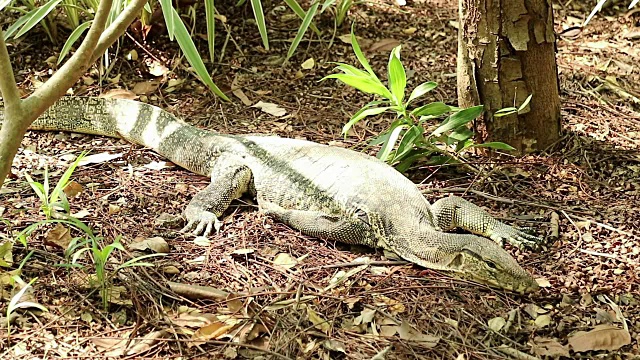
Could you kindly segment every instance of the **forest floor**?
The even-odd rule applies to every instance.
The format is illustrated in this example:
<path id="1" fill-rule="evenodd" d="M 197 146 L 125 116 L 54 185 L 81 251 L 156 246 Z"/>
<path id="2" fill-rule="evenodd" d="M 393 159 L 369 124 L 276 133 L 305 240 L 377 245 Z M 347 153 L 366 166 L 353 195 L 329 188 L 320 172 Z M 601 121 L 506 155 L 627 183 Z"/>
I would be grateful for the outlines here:
<path id="1" fill-rule="evenodd" d="M 37 196 L 22 177 L 26 172 L 41 182 L 45 166 L 56 182 L 74 155 L 89 149 L 97 163 L 79 167 L 72 178 L 80 193 L 70 199 L 71 210 L 108 244 L 120 236 L 127 251 L 115 251 L 107 270 L 129 259 L 136 248 L 166 241 L 170 249 L 166 257 L 145 259 L 157 267 L 124 269 L 114 278 L 107 312 L 95 287 L 95 271 L 86 255 L 78 260 L 85 268 L 60 266 L 70 261 L 63 248 L 82 232 L 50 224 L 40 227 L 28 237 L 30 256 L 20 274 L 25 281 L 38 277 L 27 299 L 43 304 L 49 312 L 20 312 L 13 319 L 10 341 L 0 341 L 0 358 L 195 358 L 447 359 L 542 358 L 546 356 L 622 359 L 640 355 L 640 151 L 640 45 L 640 12 L 612 8 L 595 17 L 585 29 L 576 28 L 590 10 L 572 3 L 555 9 L 563 132 L 562 140 L 543 154 L 520 157 L 467 155 L 483 173 L 474 174 L 459 166 L 416 165 L 407 175 L 421 187 L 430 201 L 452 194 L 463 196 L 510 224 L 529 226 L 550 240 L 543 251 L 536 253 L 508 248 L 521 265 L 547 285 L 531 296 L 514 294 L 447 277 L 441 273 L 386 259 L 380 251 L 351 247 L 306 236 L 259 213 L 251 198 L 235 202 L 225 216 L 223 230 L 206 240 L 175 232 L 180 227 L 159 222 L 161 214 L 179 215 L 195 193 L 207 185 L 209 180 L 173 166 L 147 149 L 104 137 L 56 133 L 29 133 L 15 161 L 11 181 L 0 191 L 0 234 L 13 234 L 44 219 Z M 175 43 L 170 43 L 157 23 L 146 38 L 124 37 L 112 70 L 102 78 L 93 70 L 73 90 L 73 95 L 131 95 L 157 105 L 195 125 L 226 133 L 268 133 L 354 148 L 381 132 L 392 119 L 388 116 L 361 122 L 346 140 L 339 134 L 348 117 L 373 98 L 331 80 L 318 81 L 333 71 L 335 60 L 357 65 L 349 44 L 341 40 L 349 31 L 348 23 L 334 31 L 331 15 L 325 14 L 317 20 L 324 37 L 304 42 L 287 65 L 280 64 L 300 22 L 282 7 L 266 7 L 272 50 L 264 51 L 254 23 L 240 19 L 252 17 L 249 5 L 234 7 L 230 2 L 224 7 L 227 25 L 218 27 L 213 79 L 234 101 L 221 103 L 190 75 Z M 389 52 L 396 45 L 402 43 L 402 60 L 409 73 L 409 89 L 429 79 L 440 84 L 428 100 L 457 104 L 455 75 L 457 11 L 454 1 L 412 1 L 401 7 L 373 2 L 355 5 L 347 22 L 356 19 L 356 31 L 375 70 L 384 75 Z M 37 28 L 10 48 L 18 82 L 25 95 L 48 77 L 62 45 L 52 46 Z M 174 293 L 168 282 L 206 286 L 208 299 L 190 300 Z M 259 101 L 275 104 L 287 112 L 277 118 L 252 106 Z M 1 272 L 2 312 L 11 296 L 7 272 Z M 17 243 L 12 250 L 14 270 L 28 252 Z M 309 70 L 300 66 L 311 57 L 316 65 Z M 206 50 L 206 43 L 197 35 L 198 48 Z M 138 60 L 125 60 L 134 50 Z M 196 32 L 204 33 L 202 20 Z"/>

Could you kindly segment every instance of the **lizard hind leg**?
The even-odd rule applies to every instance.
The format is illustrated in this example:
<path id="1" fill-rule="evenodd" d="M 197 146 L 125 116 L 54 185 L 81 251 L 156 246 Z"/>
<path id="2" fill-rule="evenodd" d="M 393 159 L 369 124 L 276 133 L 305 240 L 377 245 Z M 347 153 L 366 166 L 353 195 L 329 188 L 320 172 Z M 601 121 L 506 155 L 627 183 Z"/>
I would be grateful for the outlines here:
<path id="1" fill-rule="evenodd" d="M 221 227 L 222 223 L 219 219 L 233 200 L 239 198 L 253 187 L 252 173 L 249 167 L 237 160 L 223 156 L 218 159 L 212 171 L 211 178 L 211 183 L 197 194 L 193 198 L 185 210 L 184 214 L 187 220 L 187 225 L 180 231 L 185 232 L 190 232 L 195 235 L 199 235 L 208 236 L 214 228 L 217 232 Z"/>
<path id="2" fill-rule="evenodd" d="M 263 200 L 259 201 L 260 211 L 308 235 L 320 238 L 351 244 L 369 245 L 375 248 L 375 244 L 371 236 L 372 232 L 370 227 L 359 219 L 329 214 L 321 211 L 286 209 L 274 203 Z"/>
<path id="3" fill-rule="evenodd" d="M 431 208 L 433 214 L 438 227 L 444 231 L 450 230 L 456 228 L 460 228 L 478 235 L 487 237 L 502 245 L 503 241 L 507 241 L 511 244 L 520 248 L 528 247 L 526 248 L 538 249 L 543 241 L 540 237 L 530 234 L 522 229 L 505 224 L 496 219 L 480 207 L 462 198 L 454 196 L 450 196 L 436 201 Z"/>

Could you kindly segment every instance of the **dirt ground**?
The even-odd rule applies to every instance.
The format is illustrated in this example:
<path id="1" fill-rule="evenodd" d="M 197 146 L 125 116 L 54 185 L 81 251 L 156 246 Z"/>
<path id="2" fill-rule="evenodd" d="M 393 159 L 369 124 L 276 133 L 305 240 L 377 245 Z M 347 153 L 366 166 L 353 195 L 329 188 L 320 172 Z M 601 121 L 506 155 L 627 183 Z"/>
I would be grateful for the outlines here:
<path id="1" fill-rule="evenodd" d="M 640 356 L 640 219 L 638 215 L 640 156 L 639 12 L 609 7 L 584 29 L 576 28 L 591 9 L 572 1 L 555 8 L 563 129 L 563 140 L 543 154 L 521 158 L 468 156 L 481 174 L 467 173 L 464 167 L 419 165 L 408 173 L 431 201 L 450 194 L 462 195 L 508 223 L 532 227 L 549 241 L 539 254 L 508 248 L 521 265 L 547 285 L 538 293 L 523 296 L 481 286 L 387 258 L 381 252 L 311 238 L 257 213 L 253 199 L 238 200 L 227 213 L 222 230 L 207 240 L 177 233 L 179 225 L 159 221 L 160 214 L 179 215 L 193 195 L 209 181 L 172 165 L 149 150 L 117 140 L 77 134 L 29 133 L 14 163 L 14 174 L 0 194 L 0 216 L 9 221 L 0 225 L 0 233 L 9 234 L 43 219 L 39 200 L 21 175 L 28 173 L 40 181 L 46 164 L 55 182 L 70 163 L 70 154 L 120 154 L 114 158 L 78 168 L 73 178 L 83 191 L 70 200 L 71 210 L 109 244 L 120 235 L 127 251 L 116 252 L 108 270 L 138 254 L 132 249 L 143 240 L 160 236 L 170 245 L 167 257 L 146 259 L 157 266 L 122 270 L 114 279 L 108 312 L 103 311 L 99 294 L 91 285 L 95 272 L 88 257 L 79 259 L 87 268 L 68 267 L 53 224 L 41 227 L 28 238 L 31 255 L 21 272 L 25 281 L 38 277 L 28 298 L 45 306 L 49 312 L 21 312 L 13 321 L 10 340 L 0 342 L 1 358 L 77 358 L 94 357 L 214 359 L 254 358 L 273 359 L 478 359 L 567 357 L 626 359 Z M 145 40 L 133 34 L 123 39 L 110 72 L 103 77 L 93 70 L 72 90 L 74 95 L 100 95 L 124 88 L 196 125 L 225 133 L 270 133 L 358 149 L 390 122 L 389 116 L 360 123 L 346 140 L 339 135 L 349 116 L 372 98 L 332 81 L 318 81 L 333 70 L 332 60 L 356 64 L 349 45 L 339 39 L 349 31 L 348 23 L 334 31 L 330 14 L 321 15 L 317 23 L 324 35 L 304 42 L 287 65 L 280 64 L 300 22 L 280 5 L 265 4 L 272 49 L 265 52 L 253 21 L 250 7 L 216 3 L 228 22 L 217 29 L 217 58 L 210 67 L 214 80 L 234 101 L 222 103 L 188 74 L 188 65 L 157 23 Z M 384 74 L 390 48 L 402 43 L 402 58 L 409 75 L 409 89 L 429 79 L 440 84 L 428 100 L 456 104 L 455 74 L 457 9 L 454 1 L 412 1 L 401 7 L 379 2 L 355 4 L 348 19 L 357 21 L 357 33 L 374 68 Z M 51 59 L 57 57 L 62 44 L 52 45 L 38 29 L 9 48 L 21 89 L 26 95 L 50 76 Z M 170 282 L 206 286 L 204 300 L 176 294 Z M 243 103 L 242 93 L 250 105 L 262 101 L 279 105 L 288 115 L 278 118 Z M 14 270 L 29 251 L 16 244 L 13 250 Z M 5 311 L 10 297 L 6 280 L 0 310 Z M 303 70 L 301 64 L 312 57 L 316 65 Z M 199 49 L 207 49 L 202 36 L 196 36 Z M 195 33 L 202 34 L 204 21 L 200 21 Z M 69 238 L 83 235 L 71 228 Z M 134 50 L 138 60 L 126 59 Z"/>

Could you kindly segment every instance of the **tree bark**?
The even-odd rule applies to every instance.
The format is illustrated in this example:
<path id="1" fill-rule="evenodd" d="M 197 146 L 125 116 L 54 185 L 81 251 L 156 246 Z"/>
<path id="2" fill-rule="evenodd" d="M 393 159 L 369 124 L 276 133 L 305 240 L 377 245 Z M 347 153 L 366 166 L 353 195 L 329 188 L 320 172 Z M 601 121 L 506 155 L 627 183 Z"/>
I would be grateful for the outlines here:
<path id="1" fill-rule="evenodd" d="M 514 147 L 520 154 L 543 150 L 558 140 L 560 135 L 560 110 L 559 89 L 555 56 L 555 41 L 551 0 L 459 0 L 459 26 L 457 70 L 459 106 L 466 107 L 485 104 L 484 116 L 474 124 L 479 141 L 502 141 Z M 531 102 L 521 113 L 500 117 L 493 117 L 495 111 L 508 107 L 519 107 L 531 93 L 533 96 Z"/>
<path id="2" fill-rule="evenodd" d="M 105 26 L 113 0 L 101 0 L 92 24 L 85 38 L 78 49 L 68 61 L 45 83 L 26 99 L 20 99 L 7 48 L 3 37 L 0 32 L 0 92 L 4 100 L 4 110 L 0 109 L 0 186 L 1 188 L 7 175 L 10 171 L 13 160 L 24 136 L 29 126 L 69 89 L 99 56 L 122 35 L 143 7 L 147 0 L 134 0 L 125 8 L 111 25 L 105 30 Z"/>

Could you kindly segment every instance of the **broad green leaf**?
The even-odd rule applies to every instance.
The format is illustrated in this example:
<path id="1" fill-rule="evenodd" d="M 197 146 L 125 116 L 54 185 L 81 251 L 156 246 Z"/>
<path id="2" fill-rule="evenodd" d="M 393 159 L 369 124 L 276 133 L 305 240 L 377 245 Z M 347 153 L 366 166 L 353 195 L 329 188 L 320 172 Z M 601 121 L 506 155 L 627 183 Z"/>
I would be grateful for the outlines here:
<path id="1" fill-rule="evenodd" d="M 92 19 L 80 25 L 74 29 L 65 43 L 62 49 L 58 58 L 57 64 L 60 64 L 66 56 L 70 50 L 72 46 L 78 39 L 86 29 L 88 29 L 92 22 Z"/>
<path id="2" fill-rule="evenodd" d="M 520 106 L 518 109 L 518 113 L 522 112 L 527 105 L 529 104 L 532 98 L 532 94 L 530 94 Z"/>
<path id="3" fill-rule="evenodd" d="M 258 29 L 265 49 L 269 51 L 269 45 L 268 36 L 262 4 L 262 0 L 250 0 L 252 8 Z"/>
<path id="4" fill-rule="evenodd" d="M 488 143 L 474 144 L 468 147 L 479 148 L 490 148 L 498 150 L 501 150 L 512 151 L 516 149 L 506 143 L 500 142 L 486 142 Z"/>
<path id="5" fill-rule="evenodd" d="M 379 95 L 387 99 L 391 100 L 392 96 L 389 90 L 381 84 L 374 80 L 369 77 L 365 77 L 353 75 L 341 74 L 331 74 L 322 79 L 334 78 L 339 80 L 346 84 L 366 93 L 375 94 Z"/>
<path id="6" fill-rule="evenodd" d="M 474 135 L 473 131 L 472 131 L 466 127 L 460 127 L 452 132 L 448 137 L 458 141 L 464 141 L 470 138 Z"/>
<path id="7" fill-rule="evenodd" d="M 170 40 L 173 41 L 174 39 L 177 24 L 173 14 L 175 10 L 172 5 L 171 0 L 160 0 L 160 3 L 163 14 L 164 17 L 168 35 Z M 182 22 L 178 15 L 177 19 L 181 24 Z"/>
<path id="8" fill-rule="evenodd" d="M 294 12 L 299 18 L 303 20 L 305 18 L 306 14 L 306 13 L 296 0 L 285 0 L 285 2 Z M 317 27 L 312 23 L 309 26 L 319 37 L 321 34 Z M 325 4 L 330 1 L 333 1 L 331 0 L 326 0 Z M 324 6 L 323 4 L 323 8 L 321 12 L 325 11 L 324 10 Z"/>
<path id="9" fill-rule="evenodd" d="M 353 23 L 351 30 L 351 41 L 352 47 L 357 58 L 360 63 L 365 69 L 370 74 L 377 79 L 379 78 L 377 76 L 371 67 L 368 61 L 364 55 L 358 43 L 354 32 L 355 30 L 355 23 Z"/>
<path id="10" fill-rule="evenodd" d="M 186 27 L 180 18 L 176 10 L 172 8 L 172 13 L 174 18 L 176 39 L 187 60 L 195 70 L 196 73 L 202 82 L 210 88 L 216 95 L 229 102 L 229 99 L 215 84 L 211 78 L 208 71 L 205 66 Z"/>
<path id="11" fill-rule="evenodd" d="M 424 149 L 415 149 L 404 156 L 400 161 L 400 163 L 395 166 L 396 170 L 400 172 L 404 172 L 408 170 L 413 163 L 418 160 L 426 157 L 434 153 L 434 150 Z"/>
<path id="12" fill-rule="evenodd" d="M 421 84 L 414 89 L 411 94 L 407 103 L 407 105 L 411 103 L 414 100 L 422 96 L 428 92 L 436 88 L 438 84 L 432 81 L 430 81 Z"/>
<path id="13" fill-rule="evenodd" d="M 408 126 L 403 124 L 394 128 L 391 132 L 388 140 L 383 146 L 378 154 L 378 158 L 386 162 L 397 141 L 399 137 L 401 132 Z"/>
<path id="14" fill-rule="evenodd" d="M 391 51 L 388 66 L 389 86 L 391 90 L 396 105 L 401 105 L 404 99 L 404 94 L 406 86 L 406 74 L 400 59 L 400 52 L 401 46 L 399 45 Z"/>
<path id="15" fill-rule="evenodd" d="M 464 109 L 450 116 L 447 121 L 437 128 L 433 133 L 434 136 L 438 136 L 448 131 L 456 129 L 461 126 L 464 125 L 478 117 L 483 111 L 483 105 L 479 105 L 470 108 Z"/>
<path id="16" fill-rule="evenodd" d="M 298 30 L 297 34 L 293 41 L 287 54 L 286 60 L 290 59 L 294 53 L 307 30 L 312 20 L 315 15 L 320 4 L 317 0 L 311 7 L 304 17 L 302 24 Z"/>
<path id="17" fill-rule="evenodd" d="M 0 11 L 1 11 L 13 1 L 14 0 L 0 0 Z"/>
<path id="18" fill-rule="evenodd" d="M 347 135 L 348 130 L 355 124 L 359 121 L 366 117 L 380 114 L 388 110 L 390 107 L 382 107 L 378 108 L 364 108 L 359 111 L 351 118 L 347 124 L 345 124 L 342 130 L 343 135 Z"/>
<path id="19" fill-rule="evenodd" d="M 412 150 L 414 149 L 414 145 L 417 140 L 422 136 L 424 132 L 424 128 L 417 126 L 413 125 L 405 132 L 397 148 L 396 153 L 394 157 L 394 161 L 402 159 L 405 156 Z"/>
<path id="20" fill-rule="evenodd" d="M 63 0 L 53 0 L 38 8 L 30 17 L 25 23 L 18 33 L 14 36 L 17 38 L 23 35 L 41 21 Z"/>
<path id="21" fill-rule="evenodd" d="M 210 61 L 214 62 L 215 57 L 214 53 L 215 47 L 215 5 L 214 0 L 204 0 L 205 6 L 205 11 L 207 30 L 207 34 L 208 48 L 210 56 Z"/>
<path id="22" fill-rule="evenodd" d="M 422 106 L 415 109 L 410 113 L 416 117 L 425 116 L 438 116 L 446 113 L 452 110 L 453 108 L 441 102 L 434 102 Z"/>
<path id="23" fill-rule="evenodd" d="M 342 71 L 346 74 L 351 75 L 355 75 L 365 77 L 370 77 L 372 76 L 368 73 L 353 66 L 346 64 L 338 64 L 336 68 L 338 70 Z"/>

